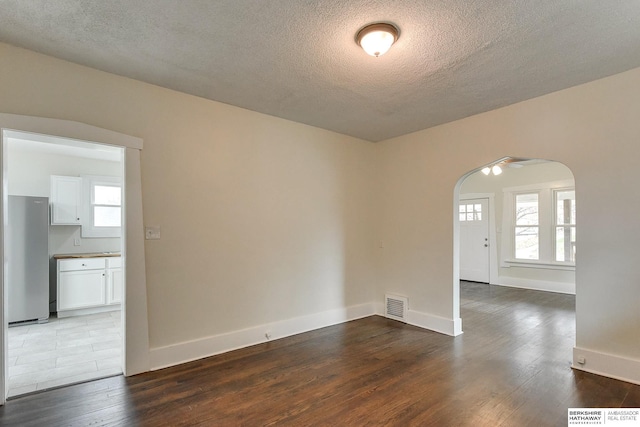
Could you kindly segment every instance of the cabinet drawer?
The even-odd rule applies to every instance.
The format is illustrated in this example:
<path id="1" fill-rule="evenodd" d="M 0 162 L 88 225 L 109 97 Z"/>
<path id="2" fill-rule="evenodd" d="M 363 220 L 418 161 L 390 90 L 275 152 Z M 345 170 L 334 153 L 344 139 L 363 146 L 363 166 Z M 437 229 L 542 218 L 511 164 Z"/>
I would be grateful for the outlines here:
<path id="1" fill-rule="evenodd" d="M 77 271 L 99 269 L 105 269 L 105 258 L 82 258 L 80 259 L 69 259 L 59 260 L 59 271 Z"/>
<path id="2" fill-rule="evenodd" d="M 122 258 L 120 257 L 110 257 L 106 258 L 107 262 L 107 268 L 121 268 L 122 266 Z"/>

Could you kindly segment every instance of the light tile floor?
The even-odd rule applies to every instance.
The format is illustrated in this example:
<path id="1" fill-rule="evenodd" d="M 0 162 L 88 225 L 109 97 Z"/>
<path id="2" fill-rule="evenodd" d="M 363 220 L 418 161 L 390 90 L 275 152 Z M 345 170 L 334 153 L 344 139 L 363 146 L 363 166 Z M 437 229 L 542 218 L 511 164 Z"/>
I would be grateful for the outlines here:
<path id="1" fill-rule="evenodd" d="M 121 352 L 123 338 L 121 324 L 121 311 L 103 313 L 58 319 L 52 316 L 48 323 L 19 326 L 9 328 L 8 339 L 8 396 L 11 397 L 35 391 L 114 375 L 122 373 L 122 357 Z"/>

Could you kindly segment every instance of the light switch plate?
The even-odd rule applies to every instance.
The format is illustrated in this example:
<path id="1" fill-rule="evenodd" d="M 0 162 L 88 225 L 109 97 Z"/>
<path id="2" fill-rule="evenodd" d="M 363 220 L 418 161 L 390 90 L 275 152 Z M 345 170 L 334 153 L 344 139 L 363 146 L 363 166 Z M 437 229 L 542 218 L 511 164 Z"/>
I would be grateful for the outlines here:
<path id="1" fill-rule="evenodd" d="M 160 226 L 146 226 L 145 229 L 145 239 L 148 240 L 159 240 L 161 237 L 161 231 Z"/>

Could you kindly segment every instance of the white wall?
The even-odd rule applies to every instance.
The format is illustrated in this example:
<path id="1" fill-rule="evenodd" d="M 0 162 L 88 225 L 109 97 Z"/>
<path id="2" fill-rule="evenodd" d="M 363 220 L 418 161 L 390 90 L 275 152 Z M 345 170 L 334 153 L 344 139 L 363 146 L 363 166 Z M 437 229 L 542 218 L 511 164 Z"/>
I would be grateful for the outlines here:
<path id="1" fill-rule="evenodd" d="M 374 282 L 372 202 L 376 189 L 372 182 L 375 154 L 368 142 L 164 89 L 69 63 L 6 45 L 0 45 L 0 108 L 1 112 L 73 120 L 143 138 L 146 145 L 141 153 L 144 223 L 161 226 L 161 240 L 145 241 L 151 352 L 172 346 L 194 347 L 202 343 L 203 353 L 211 349 L 206 339 L 251 328 L 260 328 L 264 340 L 263 326 L 312 314 L 332 313 L 371 302 Z"/>
<path id="2" fill-rule="evenodd" d="M 541 265 L 534 268 L 513 266 L 505 267 L 499 261 L 512 256 L 508 254 L 503 254 L 503 237 L 509 238 L 503 234 L 504 189 L 514 187 L 561 181 L 574 181 L 573 175 L 567 167 L 557 161 L 538 164 L 531 164 L 521 168 L 514 168 L 504 167 L 501 175 L 496 176 L 492 174 L 486 176 L 480 170 L 466 177 L 460 187 L 460 195 L 475 193 L 487 193 L 494 194 L 495 217 L 497 232 L 497 260 L 491 260 L 497 264 L 498 278 L 495 284 L 533 288 L 542 287 L 559 291 L 568 287 L 562 285 L 575 283 L 575 271 L 543 268 Z M 561 285 L 556 287 L 556 283 Z"/>
<path id="3" fill-rule="evenodd" d="M 385 248 L 379 255 L 380 270 L 377 299 L 391 288 L 410 297 L 409 304 L 419 311 L 455 320 L 460 310 L 454 300 L 454 209 L 458 196 L 455 191 L 458 180 L 469 171 L 506 156 L 549 159 L 564 163 L 574 173 L 579 211 L 578 215 L 580 252 L 576 269 L 576 297 L 577 339 L 574 357 L 587 350 L 605 356 L 588 360 L 583 369 L 612 374 L 623 359 L 632 368 L 617 376 L 640 383 L 640 343 L 637 333 L 640 328 L 640 269 L 636 244 L 640 237 L 637 214 L 640 208 L 640 194 L 636 188 L 640 178 L 638 136 L 640 132 L 640 68 L 500 109 L 376 144 L 380 173 L 377 180 L 381 189 L 379 239 L 385 241 Z"/>

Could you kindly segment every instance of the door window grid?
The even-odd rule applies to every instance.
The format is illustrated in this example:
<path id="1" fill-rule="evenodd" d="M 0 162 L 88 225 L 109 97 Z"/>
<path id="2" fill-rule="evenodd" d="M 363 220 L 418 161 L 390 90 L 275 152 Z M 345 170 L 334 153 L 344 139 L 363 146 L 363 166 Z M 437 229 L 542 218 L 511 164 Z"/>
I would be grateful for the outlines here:
<path id="1" fill-rule="evenodd" d="M 459 221 L 464 221 L 468 222 L 475 221 L 482 221 L 482 204 L 459 204 Z"/>

